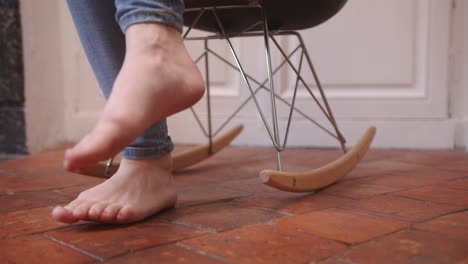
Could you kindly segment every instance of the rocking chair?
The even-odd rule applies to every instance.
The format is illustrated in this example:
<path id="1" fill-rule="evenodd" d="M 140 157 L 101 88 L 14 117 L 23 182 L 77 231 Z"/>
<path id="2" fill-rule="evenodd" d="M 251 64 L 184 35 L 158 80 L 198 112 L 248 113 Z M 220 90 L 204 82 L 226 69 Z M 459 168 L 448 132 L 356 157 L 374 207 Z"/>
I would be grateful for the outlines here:
<path id="1" fill-rule="evenodd" d="M 196 119 L 208 139 L 208 143 L 191 149 L 174 156 L 174 170 L 180 170 L 195 164 L 215 154 L 229 144 L 242 131 L 242 126 L 236 126 L 218 137 L 218 133 L 250 100 L 254 102 L 277 154 L 277 170 L 266 169 L 260 173 L 260 178 L 263 183 L 280 190 L 292 192 L 309 192 L 323 188 L 335 182 L 343 177 L 355 167 L 365 155 L 376 133 L 375 127 L 370 127 L 354 147 L 348 150 L 346 146 L 346 140 L 340 131 L 301 35 L 296 31 L 317 26 L 332 17 L 341 10 L 347 0 L 189 0 L 185 0 L 184 24 L 188 28 L 183 34 L 185 41 L 204 41 L 204 52 L 195 62 L 205 59 L 205 76 L 207 92 L 208 128 L 204 128 L 196 112 L 192 109 Z M 281 152 L 286 149 L 288 135 L 293 112 L 296 112 L 316 125 L 338 141 L 344 154 L 336 160 L 318 169 L 298 173 L 283 171 Z M 250 95 L 217 130 L 213 131 L 211 116 L 212 114 L 208 56 L 214 56 L 239 72 L 245 84 L 250 91 Z M 231 38 L 262 37 L 264 42 L 267 79 L 263 83 L 256 80 L 246 73 L 233 46 Z M 318 123 L 312 118 L 296 107 L 295 103 L 299 82 L 303 85 L 331 125 L 333 129 L 328 129 Z M 289 65 L 296 75 L 296 83 L 292 97 L 292 102 L 283 99 L 275 91 L 273 76 L 282 65 Z M 277 101 L 284 103 L 290 107 L 285 136 L 281 141 L 278 126 Z M 208 47 L 209 40 L 225 40 L 232 54 L 235 63 L 230 62 Z M 268 123 L 256 95 L 261 90 L 266 90 L 270 95 L 272 122 L 272 128 Z M 276 36 L 288 36 L 295 37 L 299 44 L 293 51 L 288 54 L 281 48 Z M 308 66 L 317 86 L 319 97 L 314 93 L 301 75 L 301 68 L 304 64 Z M 278 68 L 272 69 L 270 44 L 275 46 L 283 57 L 283 61 Z M 197 37 L 191 37 L 190 33 L 194 28 L 208 32 L 209 36 Z M 298 51 L 300 55 L 299 66 L 295 66 L 290 57 Z M 112 159 L 106 165 L 106 175 L 112 170 Z M 255 90 L 252 86 L 252 82 L 259 86 Z"/>

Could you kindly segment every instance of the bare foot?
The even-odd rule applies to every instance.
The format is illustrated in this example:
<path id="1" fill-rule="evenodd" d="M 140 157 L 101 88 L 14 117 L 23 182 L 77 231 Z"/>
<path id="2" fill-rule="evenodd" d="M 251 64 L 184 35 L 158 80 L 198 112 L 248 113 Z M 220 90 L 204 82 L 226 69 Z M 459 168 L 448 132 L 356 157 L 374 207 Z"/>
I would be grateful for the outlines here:
<path id="1" fill-rule="evenodd" d="M 74 147 L 65 153 L 65 167 L 72 171 L 79 171 L 99 161 L 110 158 L 120 151 L 153 124 L 175 113 L 190 107 L 202 97 L 204 92 L 204 82 L 198 69 L 189 56 L 179 32 L 171 27 L 153 23 L 131 25 L 126 32 L 126 56 L 121 70 L 116 80 L 110 97 L 106 105 L 102 116 L 93 130 Z"/>
<path id="2" fill-rule="evenodd" d="M 53 210 L 52 215 L 55 220 L 66 223 L 71 223 L 81 220 L 85 220 L 109 223 L 127 223 L 139 221 L 160 211 L 174 206 L 177 198 L 176 190 L 173 182 L 171 168 L 171 159 L 170 155 L 157 158 L 140 160 L 132 160 L 124 159 L 115 175 L 103 183 L 83 192 L 73 201 L 64 207 L 58 206 Z"/>

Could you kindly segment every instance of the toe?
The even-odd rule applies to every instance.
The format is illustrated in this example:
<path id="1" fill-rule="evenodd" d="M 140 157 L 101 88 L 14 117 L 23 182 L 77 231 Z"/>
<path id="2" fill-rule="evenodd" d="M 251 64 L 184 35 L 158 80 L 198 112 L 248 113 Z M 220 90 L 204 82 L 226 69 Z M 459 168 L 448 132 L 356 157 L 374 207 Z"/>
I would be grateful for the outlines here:
<path id="1" fill-rule="evenodd" d="M 61 206 L 56 206 L 52 212 L 52 217 L 57 221 L 65 223 L 73 223 L 77 221 L 78 219 L 74 217 L 72 211 L 68 210 Z"/>
<path id="2" fill-rule="evenodd" d="M 131 209 L 127 207 L 123 207 L 118 213 L 116 217 L 116 221 L 120 223 L 125 223 L 138 221 L 140 219 L 136 219 L 135 216 L 135 215 Z"/>
<path id="3" fill-rule="evenodd" d="M 73 216 L 78 219 L 81 220 L 88 220 L 88 215 L 90 208 L 96 203 L 94 202 L 86 201 L 77 206 L 73 209 Z"/>
<path id="4" fill-rule="evenodd" d="M 65 168 L 70 171 L 79 171 L 100 161 L 105 160 L 115 155 L 136 138 L 141 131 L 134 128 L 130 122 L 125 122 L 118 118 L 101 118 L 101 119 L 94 129 L 75 146 L 71 149 L 67 150 L 65 154 Z"/>
<path id="5" fill-rule="evenodd" d="M 56 206 L 52 212 L 52 217 L 57 221 L 67 223 L 72 223 L 78 221 L 79 219 L 74 216 L 73 212 L 75 208 L 84 202 L 84 201 L 78 198 L 63 207 L 61 206 Z"/>
<path id="6" fill-rule="evenodd" d="M 84 201 L 78 198 L 74 200 L 64 207 L 66 209 L 71 212 L 79 205 L 84 202 Z"/>
<path id="7" fill-rule="evenodd" d="M 100 217 L 104 210 L 108 205 L 107 203 L 101 202 L 102 203 L 97 203 L 90 207 L 88 214 L 88 217 L 90 220 L 99 221 Z"/>
<path id="8" fill-rule="evenodd" d="M 116 222 L 116 217 L 120 210 L 121 210 L 122 206 L 117 204 L 111 204 L 104 209 L 100 217 L 100 220 L 104 222 Z"/>
<path id="9" fill-rule="evenodd" d="M 67 150 L 65 153 L 64 163 L 65 169 L 74 172 L 80 173 L 80 171 L 84 170 L 89 166 L 98 162 L 105 159 L 101 153 L 103 152 L 107 152 L 106 147 L 100 138 L 96 136 L 97 132 L 93 131 L 86 136 L 76 145 L 72 148 Z M 108 155 L 111 156 L 111 154 Z"/>

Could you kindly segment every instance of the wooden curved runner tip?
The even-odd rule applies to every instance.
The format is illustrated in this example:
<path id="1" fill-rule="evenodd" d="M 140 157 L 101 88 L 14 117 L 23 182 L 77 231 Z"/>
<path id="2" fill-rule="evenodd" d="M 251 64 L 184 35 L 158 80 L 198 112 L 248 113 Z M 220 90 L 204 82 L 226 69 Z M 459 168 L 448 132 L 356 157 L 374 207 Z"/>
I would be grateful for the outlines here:
<path id="1" fill-rule="evenodd" d="M 281 172 L 273 170 L 263 170 L 260 174 L 260 178 L 264 184 L 268 185 L 277 189 L 290 192 L 309 192 L 321 189 L 335 182 L 346 175 L 348 173 L 357 165 L 367 152 L 376 132 L 376 127 L 370 127 L 355 146 L 345 154 L 331 163 L 317 169 L 311 171 L 298 173 L 286 172 Z"/>
<path id="2" fill-rule="evenodd" d="M 109 178 L 111 176 L 117 171 L 120 164 L 121 157 L 119 155 L 118 158 L 114 159 L 114 161 L 109 169 L 109 172 L 107 177 L 105 176 L 106 164 L 108 162 L 100 162 L 96 164 L 91 166 L 85 170 L 79 173 L 86 175 L 96 177 L 105 178 Z"/>
<path id="3" fill-rule="evenodd" d="M 209 144 L 206 144 L 195 147 L 183 152 L 173 155 L 173 171 L 177 171 L 188 167 L 204 160 L 208 158 L 218 152 L 225 147 L 231 143 L 243 129 L 243 125 L 237 125 L 223 134 L 213 139 L 212 144 L 212 148 L 211 152 Z"/>

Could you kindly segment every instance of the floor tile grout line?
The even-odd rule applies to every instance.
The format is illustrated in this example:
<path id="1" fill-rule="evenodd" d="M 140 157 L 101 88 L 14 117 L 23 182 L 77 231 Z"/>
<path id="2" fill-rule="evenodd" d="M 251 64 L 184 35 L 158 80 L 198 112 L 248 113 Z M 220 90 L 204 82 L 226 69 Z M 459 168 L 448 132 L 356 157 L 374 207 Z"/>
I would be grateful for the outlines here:
<path id="1" fill-rule="evenodd" d="M 349 243 L 337 240 L 316 235 L 317 236 L 334 241 L 345 244 L 350 248 L 346 251 L 348 251 L 356 247 L 362 246 L 362 245 L 367 243 L 376 242 L 386 237 L 396 233 L 402 233 L 408 231 L 415 231 L 432 233 L 444 237 L 454 238 L 454 237 L 444 234 L 436 233 L 428 231 L 417 229 L 414 225 L 416 224 L 408 223 L 407 227 L 393 231 L 393 232 L 386 233 L 375 237 L 369 240 L 357 243 Z M 461 211 L 467 211 L 468 209 L 465 209 Z"/>
<path id="2" fill-rule="evenodd" d="M 446 169 L 438 167 L 432 167 L 427 165 L 423 166 L 418 165 L 413 163 L 407 163 L 415 166 L 417 166 L 409 169 L 402 169 L 394 168 L 388 169 L 390 168 L 384 168 L 382 169 L 385 176 L 397 176 L 402 173 L 411 173 L 421 171 L 432 171 L 436 170 L 440 172 L 461 173 L 465 171 Z M 379 168 L 359 167 L 357 167 L 356 170 L 379 170 Z M 367 177 L 369 176 L 364 176 Z"/>
<path id="3" fill-rule="evenodd" d="M 454 236 L 449 234 L 443 233 L 438 232 L 429 230 L 422 229 L 416 228 L 418 227 L 414 227 L 408 231 L 412 231 L 426 233 L 431 234 L 435 236 L 444 238 L 452 240 L 460 241 L 465 242 L 467 241 L 467 238 L 463 238 Z"/>
<path id="4" fill-rule="evenodd" d="M 445 203 L 439 202 L 428 200 L 419 199 L 414 197 L 409 197 L 403 196 L 392 194 L 387 194 L 389 195 L 397 197 L 410 199 L 418 201 L 429 202 L 436 204 L 445 205 L 460 206 L 467 207 L 467 205 L 463 205 L 450 203 Z M 466 191 L 467 193 L 468 196 L 468 191 Z M 454 190 L 456 189 L 452 189 L 450 190 Z M 385 195 L 387 195 L 386 193 Z"/>
<path id="5" fill-rule="evenodd" d="M 361 244 L 366 243 L 375 239 L 391 234 L 405 230 L 409 230 L 410 226 L 411 227 L 407 221 L 403 221 L 401 222 L 406 222 L 406 227 L 404 228 L 398 229 L 394 231 L 380 235 L 369 240 L 361 242 L 355 243 L 351 243 L 339 240 L 313 233 L 305 232 L 303 233 L 313 236 L 332 241 L 337 243 L 342 244 L 348 247 Z M 341 208 L 332 207 L 328 208 L 325 208 L 320 210 L 314 211 L 312 212 L 318 212 L 325 211 L 333 209 L 339 209 Z M 368 215 L 363 213 L 358 212 L 354 212 L 352 213 L 357 213 L 363 215 Z M 295 215 L 291 216 L 290 216 L 284 217 L 284 218 L 297 216 Z M 264 225 L 266 225 L 263 223 L 258 223 Z M 350 211 L 348 210 L 342 210 L 345 211 Z M 369 216 L 373 216 L 371 215 L 369 215 Z M 296 215 L 299 216 L 301 215 Z"/>
<path id="6" fill-rule="evenodd" d="M 446 213 L 443 214 L 435 217 L 433 217 L 429 219 L 412 224 L 412 226 L 422 224 L 427 222 L 432 221 L 438 218 L 446 216 L 463 212 L 468 212 L 468 208 L 463 208 L 465 209 L 461 209 L 454 211 L 453 211 Z"/>
<path id="7" fill-rule="evenodd" d="M 378 195 L 392 196 L 397 197 L 404 198 L 412 200 L 422 201 L 429 202 L 436 204 L 447 205 L 455 205 L 453 204 L 448 204 L 435 201 L 418 199 L 418 198 L 404 196 L 396 195 L 399 192 L 415 190 L 417 189 L 431 187 L 439 187 L 440 189 L 440 186 L 434 185 L 426 185 L 428 186 L 415 187 L 417 188 L 404 189 L 397 191 L 379 194 Z M 455 191 L 457 190 L 467 192 L 468 195 L 468 190 L 453 189 L 445 187 L 441 187 L 444 188 L 450 191 Z M 373 197 L 368 197 L 371 198 Z"/>
<path id="8" fill-rule="evenodd" d="M 392 220 L 396 220 L 407 223 L 407 224 L 411 224 L 411 221 L 406 220 L 398 219 L 394 217 L 389 217 L 381 215 L 375 215 L 372 213 L 364 211 L 359 211 L 346 208 L 336 207 L 331 207 L 329 208 L 325 208 L 321 210 L 315 211 L 316 212 L 321 211 L 325 211 L 334 209 L 339 211 L 343 211 L 359 215 L 369 216 L 377 218 L 384 218 Z"/>
<path id="9" fill-rule="evenodd" d="M 181 208 L 186 208 L 190 207 L 207 205 L 226 202 L 228 203 L 236 199 L 248 197 L 250 197 L 250 195 L 248 196 L 239 196 L 228 198 L 216 200 L 199 203 L 192 204 L 188 204 L 184 205 L 183 203 L 178 204 L 182 206 L 179 207 L 175 207 L 176 209 Z"/>
<path id="10" fill-rule="evenodd" d="M 432 231 L 419 229 L 412 226 L 406 231 L 416 232 L 425 233 L 427 233 L 433 235 L 437 237 L 439 237 L 446 238 L 451 240 L 455 239 L 456 240 L 466 241 L 466 238 L 461 238 L 452 236 L 442 233 L 434 232 Z"/>
<path id="11" fill-rule="evenodd" d="M 467 210 L 468 210 L 468 208 L 462 208 L 456 209 L 452 211 L 447 212 L 440 215 L 431 217 L 423 220 L 412 220 L 408 218 L 396 216 L 389 214 L 377 212 L 361 210 L 361 209 L 352 208 L 340 207 L 343 205 L 338 205 L 337 207 L 333 207 L 333 208 L 359 213 L 363 213 L 367 215 L 373 215 L 381 217 L 386 217 L 398 220 L 409 222 L 413 224 L 417 224 L 426 222 L 439 217 L 452 214 L 461 212 Z M 433 204 L 442 205 L 448 205 L 446 204 L 434 203 L 430 201 L 425 201 L 423 202 L 428 202 Z M 419 201 L 421 200 L 418 200 L 411 199 L 409 200 Z M 458 206 L 456 205 L 449 205 L 452 206 Z M 399 198 L 401 197 L 397 196 L 395 196 Z M 404 198 L 406 197 L 402 197 L 400 198 Z"/>
<path id="12" fill-rule="evenodd" d="M 203 227 L 198 225 L 194 225 L 189 223 L 170 219 L 169 218 L 157 217 L 158 220 L 160 220 L 171 223 L 178 224 L 185 226 L 191 227 L 205 231 L 212 234 L 215 234 L 224 232 L 238 229 L 253 225 L 261 224 L 266 225 L 271 225 L 272 222 L 276 222 L 276 220 L 280 218 L 294 216 L 299 214 L 296 214 L 280 211 L 270 208 L 255 206 L 236 203 L 231 201 L 232 202 L 228 202 L 228 204 L 239 205 L 251 208 L 255 208 L 262 209 L 266 211 L 270 211 L 278 214 L 282 216 L 281 217 L 275 218 L 270 219 L 266 221 L 258 222 L 250 224 L 247 224 L 239 227 L 223 230 L 221 232 L 208 228 Z M 324 208 L 327 209 L 331 209 L 329 208 Z M 319 211 L 321 210 L 317 210 L 315 211 Z"/>
<path id="13" fill-rule="evenodd" d="M 274 219 L 269 219 L 266 221 L 258 222 L 237 227 L 230 228 L 221 230 L 220 231 L 209 228 L 204 227 L 197 225 L 192 224 L 185 222 L 168 219 L 158 218 L 160 220 L 166 221 L 169 223 L 177 224 L 182 226 L 194 228 L 198 230 L 205 232 L 209 234 L 199 235 L 201 236 L 214 235 L 234 230 L 236 230 L 247 227 L 255 225 L 270 225 L 275 224 L 275 223 L 277 219 L 273 218 Z"/>
<path id="14" fill-rule="evenodd" d="M 385 192 L 378 194 L 373 195 L 370 197 L 377 195 L 389 193 L 396 192 L 404 190 L 408 190 L 404 188 L 399 189 L 400 188 L 398 187 L 391 186 L 378 184 L 369 183 L 361 182 L 351 182 L 346 184 L 353 185 L 363 185 L 379 187 L 385 187 L 390 188 L 397 189 L 399 190 Z M 344 181 L 338 181 L 340 182 L 333 183 L 333 184 L 328 186 L 323 189 L 325 192 L 326 188 L 336 186 Z M 356 199 L 362 199 L 371 198 L 369 197 L 359 198 L 355 198 L 347 197 L 345 198 Z M 339 196 L 332 193 L 326 193 L 324 194 Z M 365 178 L 375 178 L 375 176 L 368 176 Z M 356 179 L 353 181 L 357 181 L 362 179 Z M 383 176 L 388 176 L 388 174 L 387 174 Z M 410 189 L 412 188 L 407 188 Z"/>
<path id="15" fill-rule="evenodd" d="M 230 201 L 231 204 L 237 205 L 244 206 L 252 208 L 256 208 L 268 211 L 274 212 L 280 214 L 284 216 L 289 216 L 298 215 L 295 213 L 291 213 L 286 211 L 282 211 L 278 209 L 265 207 L 259 206 L 254 205 L 244 204 L 240 202 L 237 202 L 233 200 L 234 201 Z"/>
<path id="16" fill-rule="evenodd" d="M 234 262 L 233 262 L 228 259 L 221 256 L 210 253 L 207 252 L 195 247 L 192 247 L 183 243 L 183 241 L 181 242 L 176 243 L 176 246 L 178 246 L 192 252 L 218 260 L 228 264 L 234 264 Z"/>
<path id="17" fill-rule="evenodd" d="M 453 172 L 466 173 L 466 169 L 452 169 L 440 167 L 435 167 L 436 169 L 441 170 L 447 172 Z"/>
<path id="18" fill-rule="evenodd" d="M 69 186 L 65 186 L 51 189 L 51 191 L 59 192 L 65 194 L 69 194 L 67 193 L 62 191 L 63 189 L 77 187 L 89 185 L 94 184 L 94 183 L 81 183 L 83 184 L 78 184 Z M 97 184 L 98 184 L 100 183 L 95 183 Z M 89 177 L 91 177 L 90 175 Z"/>
<path id="19" fill-rule="evenodd" d="M 14 239 L 36 235 L 45 235 L 45 233 L 50 232 L 57 231 L 69 228 L 79 226 L 87 224 L 85 223 L 81 224 L 71 225 L 67 225 L 55 228 L 47 229 L 29 233 L 22 234 L 14 236 L 7 236 L 2 239 Z"/>
<path id="20" fill-rule="evenodd" d="M 313 264 L 324 263 L 325 261 L 332 260 L 335 258 L 339 259 L 341 261 L 338 263 L 351 264 L 360 264 L 344 258 L 345 257 L 341 255 L 350 250 L 350 247 L 347 247 L 346 249 L 341 252 L 337 253 L 338 254 L 333 255 L 320 259 L 316 261 L 311 262 L 308 264 Z"/>
<path id="21" fill-rule="evenodd" d="M 351 249 L 352 248 L 353 248 L 361 246 L 364 244 L 378 241 L 385 238 L 386 237 L 397 233 L 401 233 L 406 231 L 410 231 L 412 230 L 410 225 L 408 225 L 404 228 L 395 230 L 394 231 L 379 235 L 369 240 L 353 244 L 349 244 Z"/>
<path id="22" fill-rule="evenodd" d="M 65 246 L 74 250 L 78 252 L 94 259 L 98 261 L 102 262 L 106 259 L 86 251 L 73 245 L 57 239 L 53 237 L 46 234 L 43 234 L 44 237 L 61 245 Z"/>
<path id="23" fill-rule="evenodd" d="M 142 252 L 142 251 L 155 249 L 166 246 L 171 245 L 175 245 L 180 242 L 186 240 L 193 239 L 204 236 L 205 235 L 197 235 L 199 236 L 195 236 L 181 239 L 176 239 L 176 240 L 148 246 L 135 249 L 130 249 L 127 251 L 119 254 L 104 258 L 105 261 L 107 261 L 115 259 L 124 257 L 128 255 L 131 255 Z"/>
<path id="24" fill-rule="evenodd" d="M 468 180 L 468 176 L 465 176 L 461 178 L 457 178 L 449 180 L 446 182 L 451 182 L 463 180 Z M 467 166 L 468 168 L 468 165 Z"/>
<path id="25" fill-rule="evenodd" d="M 324 193 L 331 196 L 342 198 L 345 198 L 350 199 L 355 201 L 364 200 L 371 198 L 375 196 L 381 195 L 385 195 L 388 193 L 383 193 L 377 194 L 370 196 L 361 198 L 357 198 L 346 196 L 330 193 Z"/>
<path id="26" fill-rule="evenodd" d="M 426 184 L 418 185 L 420 186 L 406 187 L 402 187 L 401 189 L 384 193 L 383 194 L 393 193 L 397 192 L 410 190 L 427 187 L 434 186 L 439 186 L 436 184 L 440 184 L 450 182 L 448 181 L 442 180 L 439 182 L 435 182 Z M 358 184 L 362 184 L 378 186 L 392 188 L 401 188 L 395 186 L 383 184 L 362 183 L 361 183 L 355 183 Z M 459 180 L 459 178 L 454 178 L 456 179 L 451 179 L 454 180 Z M 447 188 L 449 187 L 445 187 L 443 188 Z M 375 176 L 374 179 L 376 179 Z"/>
<path id="27" fill-rule="evenodd" d="M 321 236 L 317 234 L 305 232 L 308 234 L 316 236 L 333 241 L 343 244 L 350 247 L 355 246 L 375 240 L 400 231 L 409 230 L 411 227 L 410 223 L 406 221 L 401 221 L 406 223 L 406 227 L 400 229 L 394 230 L 394 231 L 379 235 L 369 240 L 361 242 L 355 243 L 351 243 L 342 241 L 327 237 Z M 342 211 L 346 211 L 358 214 L 376 217 L 376 216 L 371 215 L 358 212 L 354 212 L 349 210 L 344 210 Z M 341 209 L 339 208 L 325 208 L 327 209 L 319 210 L 320 211 L 326 211 L 332 209 Z"/>
<path id="28" fill-rule="evenodd" d="M 4 190 L 6 191 L 8 195 L 23 194 L 35 193 L 42 192 L 52 192 L 57 193 L 55 192 L 59 190 L 57 188 L 47 189 L 32 190 L 18 191 L 20 192 L 9 191 L 6 189 L 4 189 L 0 188 L 0 190 Z M 75 186 L 69 186 L 65 187 L 62 188 L 75 187 L 77 186 Z"/>
<path id="29" fill-rule="evenodd" d="M 61 189 L 76 187 L 87 185 L 87 183 L 82 183 L 84 184 L 79 184 L 66 186 L 50 188 L 46 189 L 38 189 L 26 190 L 22 190 L 14 192 L 9 191 L 8 189 L 3 189 L 6 191 L 13 194 L 20 194 L 34 192 L 48 192 L 46 191 L 53 192 L 57 191 L 61 192 Z M 67 195 L 67 193 L 62 192 L 65 195 Z M 21 177 L 20 175 L 19 177 Z M 99 184 L 98 182 L 97 184 Z"/>
<path id="30" fill-rule="evenodd" d="M 30 207 L 22 208 L 18 210 L 14 209 L 10 211 L 6 211 L 2 212 L 0 210 L 0 215 L 12 213 L 17 212 L 33 210 L 37 209 L 44 208 L 54 209 L 57 205 L 48 205 L 44 204 L 46 205 L 39 205 Z"/>
<path id="31" fill-rule="evenodd" d="M 468 192 L 468 189 L 463 188 L 459 188 L 451 187 L 441 186 L 444 188 L 455 191 L 461 191 Z"/>
<path id="32" fill-rule="evenodd" d="M 251 193 L 251 196 L 254 195 L 261 193 L 267 193 L 274 192 L 277 190 L 271 187 L 269 187 L 273 190 L 257 191 L 250 191 L 239 188 L 223 185 L 221 186 L 230 190 L 239 191 Z M 222 182 L 222 184 L 226 184 L 230 182 L 233 182 L 245 180 L 250 180 L 255 179 L 257 178 L 249 178 L 247 179 L 243 179 L 230 181 L 226 182 Z M 260 179 L 258 179 L 259 185 L 264 186 L 268 186 L 266 185 L 261 183 Z"/>
<path id="33" fill-rule="evenodd" d="M 210 234 L 216 234 L 225 232 L 235 230 L 254 225 L 270 225 L 275 224 L 277 219 L 289 216 L 295 216 L 293 215 L 283 215 L 283 216 L 275 218 L 274 217 L 265 221 L 263 221 L 247 224 L 240 226 L 226 229 L 218 231 L 218 230 L 213 229 L 204 227 L 199 225 L 191 224 L 186 222 L 174 220 L 167 218 L 158 217 L 157 219 L 165 222 L 177 224 L 188 227 L 190 227 L 194 228 L 198 230 L 204 231 Z M 251 207 L 255 208 L 256 207 L 250 206 L 247 207 Z M 274 209 L 273 212 L 275 212 Z"/>
<path id="34" fill-rule="evenodd" d="M 0 169 L 0 173 L 2 173 L 12 176 L 17 176 L 19 175 L 14 175 L 8 174 L 12 172 L 10 170 Z"/>
<path id="35" fill-rule="evenodd" d="M 329 260 L 333 260 L 334 257 L 340 261 L 339 263 L 350 264 L 360 264 L 344 258 L 345 257 L 339 254 L 343 254 L 343 252 L 342 252 L 337 255 L 333 255 L 322 259 L 318 260 L 318 262 L 315 261 L 308 264 L 315 264 L 322 263 Z M 349 250 L 349 248 L 345 251 L 345 252 Z"/>
<path id="36" fill-rule="evenodd" d="M 394 234 L 407 232 L 412 230 L 408 227 L 408 228 L 396 230 L 392 232 L 381 235 L 373 238 L 369 240 L 358 243 L 352 244 L 345 243 L 345 244 L 347 247 L 347 249 L 342 252 L 338 255 L 335 255 L 335 257 L 344 258 L 344 254 L 358 248 L 371 243 L 376 243 L 381 240 L 384 239 L 389 236 Z M 355 263 L 353 262 L 351 261 L 351 263 Z"/>
<path id="37" fill-rule="evenodd" d="M 402 196 L 394 195 L 399 192 L 400 192 L 413 190 L 421 188 L 434 187 L 438 187 L 433 184 L 432 185 L 418 186 L 419 187 L 409 188 L 403 188 L 398 190 L 381 193 L 372 195 L 367 197 L 359 198 L 351 197 L 333 193 L 325 193 L 325 194 L 337 197 L 346 198 L 354 200 L 364 200 L 372 198 L 379 195 L 389 195 L 393 196 L 406 198 L 421 201 L 427 201 L 429 200 L 424 200 Z M 458 190 L 463 191 L 468 193 L 468 190 L 458 189 L 453 189 L 445 187 L 440 187 L 449 190 Z M 452 205 L 454 204 L 449 204 L 432 201 L 428 201 L 438 204 L 447 205 Z M 381 185 L 370 184 L 366 184 L 366 185 L 370 185 L 388 187 L 396 188 L 396 187 Z M 362 183 L 353 183 L 356 184 L 364 184 Z"/>
<path id="38" fill-rule="evenodd" d="M 14 169 L 17 169 L 15 168 L 11 169 L 0 169 L 0 173 L 6 174 L 6 175 L 15 177 L 28 178 L 32 176 L 21 174 L 24 172 L 18 172 Z"/>
<path id="39" fill-rule="evenodd" d="M 211 234 L 217 234 L 218 232 L 216 230 L 197 225 L 179 221 L 175 220 L 168 219 L 166 218 L 162 218 L 158 217 L 157 220 L 164 222 L 165 222 L 191 228 L 201 231 Z"/>
<path id="40" fill-rule="evenodd" d="M 299 216 L 305 214 L 335 209 L 346 211 L 358 214 L 370 216 L 388 218 L 392 219 L 407 222 L 409 223 L 416 222 L 409 219 L 401 217 L 398 217 L 386 214 L 381 213 L 371 212 L 359 210 L 348 208 L 340 207 L 340 205 L 335 205 L 337 206 L 334 206 L 323 208 L 317 210 L 313 210 L 301 213 L 290 213 L 282 211 L 278 211 L 274 209 L 271 209 L 272 210 L 279 213 L 283 215 L 283 216 L 276 219 L 272 219 L 262 223 L 267 223 L 282 218 L 286 217 Z M 252 207 L 256 208 L 254 207 L 265 209 L 270 209 L 270 208 L 259 207 L 255 206 L 249 206 Z M 458 212 L 460 209 L 456 211 L 450 211 L 453 212 Z"/>
<path id="41" fill-rule="evenodd" d="M 338 209 L 354 213 L 362 214 L 364 215 L 380 217 L 385 218 L 402 221 L 410 223 L 420 223 L 413 220 L 407 218 L 396 216 L 389 214 L 381 213 L 377 212 L 367 211 L 351 208 L 340 207 L 336 207 L 334 208 Z"/>

